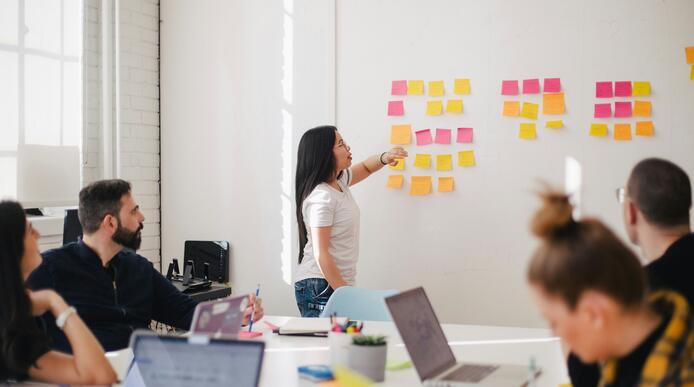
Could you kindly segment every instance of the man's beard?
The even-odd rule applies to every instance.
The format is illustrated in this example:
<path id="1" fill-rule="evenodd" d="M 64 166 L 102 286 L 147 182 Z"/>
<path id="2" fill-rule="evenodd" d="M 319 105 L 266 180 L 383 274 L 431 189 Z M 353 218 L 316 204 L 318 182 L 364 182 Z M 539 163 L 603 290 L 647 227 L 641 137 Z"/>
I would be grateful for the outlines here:
<path id="1" fill-rule="evenodd" d="M 136 231 L 130 231 L 122 226 L 120 222 L 119 222 L 116 230 L 112 237 L 113 241 L 127 248 L 131 249 L 135 251 L 139 249 L 141 244 L 141 235 L 140 231 L 144 228 L 142 222 Z"/>

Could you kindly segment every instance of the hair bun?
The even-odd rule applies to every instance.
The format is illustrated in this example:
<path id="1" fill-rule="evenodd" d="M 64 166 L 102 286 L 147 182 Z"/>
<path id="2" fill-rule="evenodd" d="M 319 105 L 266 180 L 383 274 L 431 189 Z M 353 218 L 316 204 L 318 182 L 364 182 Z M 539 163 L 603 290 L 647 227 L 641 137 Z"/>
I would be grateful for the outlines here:
<path id="1" fill-rule="evenodd" d="M 569 201 L 569 196 L 562 192 L 548 189 L 538 194 L 543 203 L 541 208 L 537 211 L 531 223 L 531 230 L 533 234 L 541 238 L 546 239 L 551 238 L 561 231 L 574 224 L 574 221 L 572 217 L 573 207 Z"/>

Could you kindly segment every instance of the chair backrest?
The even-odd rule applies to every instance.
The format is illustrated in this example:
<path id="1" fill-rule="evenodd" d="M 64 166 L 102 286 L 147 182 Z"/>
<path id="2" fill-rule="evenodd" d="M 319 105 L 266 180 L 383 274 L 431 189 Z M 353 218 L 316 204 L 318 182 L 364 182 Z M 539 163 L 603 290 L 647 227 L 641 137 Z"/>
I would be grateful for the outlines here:
<path id="1" fill-rule="evenodd" d="M 66 211 L 66 215 L 64 219 L 63 236 L 63 245 L 70 243 L 79 241 L 82 237 L 82 227 L 78 217 L 78 209 L 69 209 Z"/>
<path id="2" fill-rule="evenodd" d="M 396 290 L 378 290 L 358 288 L 348 286 L 344 286 L 337 289 L 330 297 L 320 317 L 328 317 L 335 312 L 338 317 L 346 317 L 357 320 L 384 321 L 391 321 L 392 319 L 385 303 L 385 298 L 400 293 Z"/>

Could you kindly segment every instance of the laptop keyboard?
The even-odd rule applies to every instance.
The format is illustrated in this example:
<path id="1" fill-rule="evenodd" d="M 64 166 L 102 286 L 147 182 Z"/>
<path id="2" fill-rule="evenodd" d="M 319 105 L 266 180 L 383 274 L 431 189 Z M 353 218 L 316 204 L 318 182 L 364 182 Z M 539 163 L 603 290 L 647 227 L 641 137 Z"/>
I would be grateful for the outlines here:
<path id="1" fill-rule="evenodd" d="M 481 381 L 486 377 L 499 368 L 499 366 L 489 365 L 464 364 L 443 378 L 442 380 L 449 381 L 455 381 L 473 383 L 477 383 Z"/>

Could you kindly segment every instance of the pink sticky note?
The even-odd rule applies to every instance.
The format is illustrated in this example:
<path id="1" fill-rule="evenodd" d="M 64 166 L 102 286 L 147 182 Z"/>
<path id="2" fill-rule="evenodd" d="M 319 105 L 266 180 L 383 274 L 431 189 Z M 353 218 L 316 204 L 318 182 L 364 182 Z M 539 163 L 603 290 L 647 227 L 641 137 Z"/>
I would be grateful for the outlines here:
<path id="1" fill-rule="evenodd" d="M 561 92 L 561 85 L 560 78 L 545 78 L 544 81 L 544 86 L 543 88 L 545 93 L 552 93 Z"/>
<path id="2" fill-rule="evenodd" d="M 615 117 L 623 118 L 626 117 L 631 117 L 632 115 L 632 106 L 631 102 L 615 102 Z"/>
<path id="3" fill-rule="evenodd" d="M 611 104 L 609 103 L 606 103 L 602 104 L 595 104 L 594 113 L 594 118 L 607 118 L 611 117 L 612 113 L 611 108 Z"/>
<path id="4" fill-rule="evenodd" d="M 450 144 L 451 142 L 451 130 L 449 129 L 443 129 L 437 128 L 436 130 L 435 143 L 440 144 Z"/>
<path id="5" fill-rule="evenodd" d="M 251 331 L 251 332 L 244 330 L 242 330 L 238 332 L 239 339 L 240 338 L 253 338 L 258 337 L 263 335 L 263 333 L 258 331 Z"/>
<path id="6" fill-rule="evenodd" d="M 406 95 L 407 93 L 407 80 L 394 80 L 393 82 L 392 80 L 392 85 L 391 94 L 394 95 Z"/>
<path id="7" fill-rule="evenodd" d="M 430 129 L 424 129 L 415 132 L 417 145 L 427 145 L 433 143 Z"/>
<path id="8" fill-rule="evenodd" d="M 523 81 L 523 94 L 538 94 L 540 91 L 540 86 L 539 79 L 526 79 L 524 80 Z"/>
<path id="9" fill-rule="evenodd" d="M 596 82 L 596 97 L 599 98 L 612 98 L 613 96 L 612 82 Z"/>
<path id="10" fill-rule="evenodd" d="M 388 106 L 388 116 L 402 116 L 404 113 L 404 106 L 403 101 L 389 101 Z"/>
<path id="11" fill-rule="evenodd" d="M 615 96 L 618 97 L 631 97 L 632 95 L 632 86 L 631 81 L 616 81 L 615 84 Z"/>
<path id="12" fill-rule="evenodd" d="M 519 93 L 518 81 L 516 80 L 505 80 L 503 81 L 502 82 L 502 95 L 518 95 Z"/>
<path id="13" fill-rule="evenodd" d="M 457 143 L 472 143 L 473 141 L 473 128 L 466 128 L 462 127 L 457 129 Z"/>

